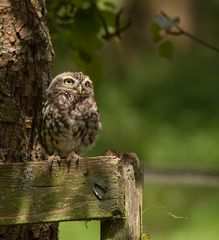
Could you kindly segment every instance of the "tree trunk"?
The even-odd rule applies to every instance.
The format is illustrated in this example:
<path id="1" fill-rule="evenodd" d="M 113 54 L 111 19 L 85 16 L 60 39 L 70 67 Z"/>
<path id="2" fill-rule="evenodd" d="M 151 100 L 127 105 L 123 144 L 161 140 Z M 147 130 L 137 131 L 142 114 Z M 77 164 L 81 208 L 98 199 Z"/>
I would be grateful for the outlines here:
<path id="1" fill-rule="evenodd" d="M 0 158 L 1 162 L 18 162 L 31 160 L 31 154 L 37 140 L 36 136 L 41 110 L 42 99 L 51 77 L 50 64 L 53 54 L 50 38 L 45 18 L 46 9 L 44 0 L 1 0 L 0 3 L 0 95 Z M 0 239 L 20 240 L 27 239 L 57 239 L 57 235 L 58 224 L 34 224 L 36 225 L 8 226 L 0 226 Z M 16 205 L 16 198 L 14 203 Z"/>

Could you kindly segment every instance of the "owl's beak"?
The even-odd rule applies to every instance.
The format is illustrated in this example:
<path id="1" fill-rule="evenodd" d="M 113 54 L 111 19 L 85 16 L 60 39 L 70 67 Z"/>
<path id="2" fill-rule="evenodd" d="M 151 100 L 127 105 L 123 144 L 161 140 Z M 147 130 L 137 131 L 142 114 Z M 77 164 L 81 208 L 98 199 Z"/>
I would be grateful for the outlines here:
<path id="1" fill-rule="evenodd" d="M 82 86 L 80 84 L 78 87 L 78 91 L 81 95 L 83 88 L 82 90 Z"/>

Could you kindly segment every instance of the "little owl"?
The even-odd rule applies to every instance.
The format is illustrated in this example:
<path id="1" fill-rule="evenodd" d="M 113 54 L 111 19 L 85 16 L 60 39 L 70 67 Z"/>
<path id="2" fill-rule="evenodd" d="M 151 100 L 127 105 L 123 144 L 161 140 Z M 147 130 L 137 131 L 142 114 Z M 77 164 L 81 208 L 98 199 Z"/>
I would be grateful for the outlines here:
<path id="1" fill-rule="evenodd" d="M 46 92 L 46 96 L 42 112 L 43 118 L 42 122 L 41 139 L 43 147 L 48 154 L 59 161 L 60 157 L 70 160 L 76 156 L 90 147 L 94 142 L 101 127 L 99 115 L 96 103 L 94 97 L 94 92 L 92 82 L 89 77 L 80 72 L 65 72 L 60 74 L 53 79 Z"/>

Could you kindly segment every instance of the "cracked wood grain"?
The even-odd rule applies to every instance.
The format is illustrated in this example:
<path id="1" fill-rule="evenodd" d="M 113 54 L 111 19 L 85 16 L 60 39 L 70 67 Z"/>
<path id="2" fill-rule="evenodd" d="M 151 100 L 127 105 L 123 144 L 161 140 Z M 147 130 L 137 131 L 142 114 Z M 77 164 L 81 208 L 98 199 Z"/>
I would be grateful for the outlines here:
<path id="1" fill-rule="evenodd" d="M 65 161 L 63 159 L 60 169 L 56 161 L 53 165 L 51 173 L 48 165 L 45 161 L 11 164 L 0 164 L 0 225 L 7 225 L 31 223 L 52 222 L 58 221 L 104 219 L 115 217 L 122 217 L 124 212 L 124 196 L 122 186 L 123 177 L 119 158 L 110 156 L 101 156 L 103 157 L 85 158 L 81 158 L 78 167 L 73 162 L 69 170 Z M 101 195 L 101 200 L 93 191 L 94 184 Z M 102 185 L 101 189 L 97 188 Z M 105 189 L 103 192 L 102 187 Z"/>
<path id="2" fill-rule="evenodd" d="M 122 182 L 122 188 L 124 192 L 124 204 L 125 210 L 123 218 L 111 219 L 103 219 L 101 222 L 101 240 L 140 240 L 142 235 L 142 201 L 143 195 L 142 197 L 143 191 L 143 173 L 142 169 L 139 165 L 139 162 L 136 153 L 118 153 L 112 152 L 112 155 L 116 155 L 121 159 L 122 167 L 121 167 L 123 174 L 124 178 Z"/>

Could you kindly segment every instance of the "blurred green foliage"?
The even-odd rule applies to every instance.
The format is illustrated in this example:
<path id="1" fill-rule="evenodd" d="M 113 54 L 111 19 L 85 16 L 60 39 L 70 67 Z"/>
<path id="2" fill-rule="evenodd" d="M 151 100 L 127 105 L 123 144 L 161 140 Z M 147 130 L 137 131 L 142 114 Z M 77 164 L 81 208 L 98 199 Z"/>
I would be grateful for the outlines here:
<path id="1" fill-rule="evenodd" d="M 74 62 L 81 70 L 85 71 L 90 75 L 96 78 L 100 78 L 101 68 L 99 53 L 98 51 L 103 47 L 104 41 L 109 41 L 120 36 L 123 31 L 129 26 L 129 23 L 124 21 L 122 14 L 122 10 L 118 7 L 120 6 L 119 1 L 105 0 L 56 0 L 58 1 L 47 0 L 48 16 L 48 21 L 53 41 L 54 47 L 56 50 L 63 47 L 67 51 L 63 53 L 63 57 L 68 52 Z"/>
<path id="2" fill-rule="evenodd" d="M 218 205 L 219 195 L 215 188 L 201 188 L 176 186 L 170 186 L 151 184 L 146 184 L 145 199 L 146 205 L 143 217 L 146 223 L 147 229 L 149 232 L 153 239 L 183 240 L 185 239 L 190 240 L 196 239 L 201 240 L 214 240 L 218 239 L 219 230 L 217 226 L 219 222 L 218 215 L 219 207 Z"/>
<path id="3" fill-rule="evenodd" d="M 153 41 L 158 44 L 159 55 L 169 60 L 171 60 L 173 56 L 174 50 L 174 46 L 173 42 L 167 39 L 169 35 L 175 36 L 185 36 L 191 40 L 194 41 L 199 44 L 219 54 L 219 49 L 218 47 L 213 45 L 197 36 L 185 30 L 180 26 L 179 25 L 180 21 L 179 17 L 172 18 L 168 16 L 165 12 L 161 11 L 160 15 L 157 15 L 154 22 L 152 22 L 151 27 L 151 33 Z"/>
<path id="4" fill-rule="evenodd" d="M 98 240 L 100 235 L 100 225 L 98 221 L 92 221 L 90 222 L 69 222 L 61 223 L 59 227 L 59 239 L 62 240 L 71 240 L 69 239 L 79 240 L 83 239 L 84 240 Z"/>
<path id="5" fill-rule="evenodd" d="M 136 1 L 131 13 L 132 24 L 119 42 L 119 36 L 113 36 L 113 41 L 106 41 L 104 27 L 93 6 L 89 0 L 55 1 L 47 0 L 52 39 L 56 55 L 54 62 L 54 73 L 70 70 L 81 70 L 92 77 L 95 87 L 96 97 L 100 111 L 103 130 L 94 148 L 87 155 L 98 155 L 109 149 L 120 151 L 135 151 L 145 165 L 159 166 L 213 169 L 219 169 L 219 107 L 219 99 L 218 95 L 219 83 L 218 65 L 219 55 L 191 41 L 173 40 L 174 45 L 177 50 L 173 60 L 167 61 L 157 56 L 155 47 L 151 41 L 150 27 L 156 12 L 151 12 L 147 1 Z M 216 240 L 219 235 L 218 224 L 219 226 L 218 210 L 219 195 L 217 188 L 185 187 L 179 185 L 169 186 L 154 184 L 145 184 L 145 198 L 144 227 L 154 240 L 191 240 L 195 239 L 206 240 Z M 219 4 L 216 0 L 207 3 L 203 0 L 198 1 L 187 1 L 191 20 L 197 35 L 202 38 L 219 46 L 219 33 L 216 24 L 219 20 Z M 60 234 L 61 240 L 76 239 L 98 239 L 99 223 L 88 224 L 88 229 L 81 223 L 61 223 Z M 95 1 L 95 7 L 104 15 L 110 33 L 115 33 L 116 19 L 121 8 L 120 1 L 110 1 L 105 6 L 104 1 Z M 171 217 L 163 208 L 178 216 L 185 216 L 185 219 Z M 180 15 L 180 10 L 176 6 L 176 15 Z M 148 9 L 148 13 L 142 12 L 138 9 Z M 73 7 L 67 7 L 69 1 Z M 146 31 L 149 37 L 144 37 Z M 161 206 L 157 208 L 152 206 Z"/>
<path id="6" fill-rule="evenodd" d="M 168 59 L 169 60 L 171 60 L 173 57 L 174 51 L 174 47 L 172 42 L 168 40 L 166 40 L 162 42 L 159 47 L 159 55 L 162 57 L 164 57 Z"/>

